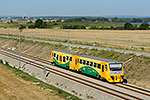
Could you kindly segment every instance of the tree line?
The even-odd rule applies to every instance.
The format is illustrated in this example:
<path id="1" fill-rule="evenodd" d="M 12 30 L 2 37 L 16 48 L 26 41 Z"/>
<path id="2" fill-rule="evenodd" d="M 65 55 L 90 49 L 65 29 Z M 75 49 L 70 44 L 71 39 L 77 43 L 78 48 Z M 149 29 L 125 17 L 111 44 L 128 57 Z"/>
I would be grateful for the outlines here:
<path id="1" fill-rule="evenodd" d="M 149 27 L 150 25 L 146 22 L 142 23 L 139 27 L 135 25 L 132 25 L 132 24 L 128 22 L 123 25 L 125 26 L 119 26 L 115 27 L 113 26 L 107 27 L 101 26 L 103 27 L 94 26 L 92 26 L 88 29 L 93 29 L 106 30 L 146 30 L 150 29 Z"/>
<path id="2" fill-rule="evenodd" d="M 72 18 L 64 20 L 64 22 L 96 22 L 100 21 L 101 23 L 101 21 L 106 22 L 115 22 L 119 23 L 124 22 L 135 22 L 133 23 L 142 22 L 150 22 L 150 18 L 116 18 L 118 17 L 110 18 L 101 17 L 95 18 L 91 18 L 81 17 L 79 18 Z"/>
<path id="3" fill-rule="evenodd" d="M 140 26 L 133 25 L 129 22 L 127 22 L 123 25 L 125 26 L 119 26 L 115 27 L 113 26 L 107 27 L 101 26 L 103 27 L 95 26 L 90 26 L 87 28 L 92 29 L 107 30 L 146 30 L 150 29 L 149 26 L 150 26 L 147 22 L 143 22 Z M 40 29 L 51 28 L 55 25 L 58 25 L 56 22 L 62 22 L 59 20 L 55 22 L 52 24 L 49 23 L 51 22 L 44 22 L 43 20 L 39 19 L 37 19 L 34 24 L 28 26 L 29 29 L 40 28 Z M 61 25 L 61 27 L 59 28 L 64 29 L 86 29 L 87 26 L 85 25 Z M 26 27 L 22 25 L 21 24 L 19 28 L 21 29 L 26 28 Z M 99 20 L 103 20 L 107 21 L 108 20 L 104 18 L 100 19 L 98 18 Z M 81 22 L 81 19 L 79 18 L 75 18 L 76 21 L 80 20 Z M 74 20 L 72 19 L 68 19 L 69 20 L 66 20 L 70 22 Z M 82 20 L 85 19 L 83 20 L 87 20 L 86 18 L 82 18 Z M 114 20 L 116 20 L 115 18 Z"/>

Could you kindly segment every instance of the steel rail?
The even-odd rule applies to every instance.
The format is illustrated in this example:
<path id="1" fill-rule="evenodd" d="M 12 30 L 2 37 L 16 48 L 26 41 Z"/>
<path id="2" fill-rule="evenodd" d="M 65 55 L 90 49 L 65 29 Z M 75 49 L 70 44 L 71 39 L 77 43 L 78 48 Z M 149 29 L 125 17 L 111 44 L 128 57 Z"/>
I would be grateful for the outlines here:
<path id="1" fill-rule="evenodd" d="M 134 89 L 136 89 L 146 92 L 150 93 L 150 91 L 137 87 L 126 84 L 121 84 L 124 85 L 128 86 L 128 87 L 118 86 L 120 85 L 112 84 L 118 87 L 124 88 L 138 93 L 148 96 L 150 96 L 150 94 L 148 94 L 135 90 Z M 51 62 L 50 61 L 43 59 L 39 58 L 29 55 L 22 53 L 20 54 L 23 56 L 24 56 L 33 60 L 34 58 L 35 61 L 40 60 L 40 62 L 45 63 L 49 65 L 52 65 L 50 64 Z M 7 51 L 11 52 L 13 51 L 11 50 L 7 50 L 9 49 L 1 48 Z M 14 51 L 13 52 L 16 54 L 18 54 L 18 52 Z M 129 88 L 130 87 L 135 88 L 133 89 Z"/>
<path id="2" fill-rule="evenodd" d="M 104 88 L 111 90 L 111 91 L 117 92 L 121 94 L 126 95 L 135 99 L 142 99 L 122 92 L 109 88 L 105 86 L 102 86 L 103 85 L 97 84 L 80 78 L 80 80 L 87 82 L 95 85 L 100 86 Z M 63 76 L 63 77 L 66 77 L 68 79 L 68 78 L 75 81 L 79 83 L 82 83 L 83 84 L 116 96 L 122 98 L 122 99 L 128 99 L 124 97 L 115 94 L 102 89 L 100 89 L 91 85 L 82 82 L 84 82 L 79 81 L 66 76 Z M 32 62 L 32 63 L 28 63 L 27 61 L 31 62 L 28 60 L 23 58 L 21 58 L 21 61 L 37 67 L 37 68 L 40 68 L 40 69 L 45 69 L 40 67 L 39 66 L 44 66 L 42 64 L 37 64 L 38 63 Z M 3 55 L 5 55 L 14 59 L 17 59 L 18 60 L 18 56 L 16 56 L 16 58 L 12 57 L 16 55 L 8 54 L 8 53 L 1 51 L 1 54 L 3 52 Z M 55 69 L 52 69 L 52 68 L 48 68 L 48 71 L 54 70 L 60 73 L 66 74 L 66 73 L 61 72 Z M 67 74 L 68 75 L 72 77 L 74 77 L 79 79 L 78 77 L 72 76 L 71 75 Z M 55 72 L 52 73 L 59 74 Z M 23 61 L 23 59 L 26 60 L 26 61 Z M 34 65 L 34 64 L 37 64 L 37 65 Z M 37 65 L 39 65 L 38 67 Z M 34 63 L 34 64 L 31 64 Z M 61 74 L 60 74 L 62 76 Z M 51 70 L 50 70 L 51 69 Z"/>

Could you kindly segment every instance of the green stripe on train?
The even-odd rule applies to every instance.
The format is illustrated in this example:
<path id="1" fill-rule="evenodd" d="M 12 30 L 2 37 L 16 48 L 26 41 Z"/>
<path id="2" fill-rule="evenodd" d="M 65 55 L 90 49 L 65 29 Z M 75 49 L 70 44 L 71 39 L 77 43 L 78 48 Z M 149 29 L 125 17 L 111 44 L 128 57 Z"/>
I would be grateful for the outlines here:
<path id="1" fill-rule="evenodd" d="M 93 68 L 89 66 L 84 66 L 78 69 L 81 71 L 81 69 L 84 73 L 88 75 L 95 76 L 99 75 L 100 77 L 100 74 Z"/>
<path id="2" fill-rule="evenodd" d="M 70 62 L 69 60 L 68 62 L 64 64 L 60 64 L 55 58 L 53 58 L 53 62 L 57 65 L 63 67 L 69 66 Z"/>

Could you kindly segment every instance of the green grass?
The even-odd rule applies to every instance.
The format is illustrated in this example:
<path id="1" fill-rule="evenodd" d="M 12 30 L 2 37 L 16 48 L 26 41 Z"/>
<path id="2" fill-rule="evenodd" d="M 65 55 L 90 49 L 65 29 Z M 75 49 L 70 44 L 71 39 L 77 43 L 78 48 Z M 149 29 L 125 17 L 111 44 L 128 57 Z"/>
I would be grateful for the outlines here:
<path id="1" fill-rule="evenodd" d="M 53 86 L 43 82 L 41 80 L 37 79 L 36 78 L 31 76 L 26 73 L 24 73 L 24 72 L 20 70 L 10 66 L 6 64 L 5 66 L 6 66 L 8 70 L 10 70 L 17 76 L 18 76 L 27 81 L 33 82 L 37 82 L 35 83 L 39 82 L 41 84 L 35 84 L 38 86 L 44 89 L 50 89 L 54 91 L 56 96 L 57 95 L 60 97 L 66 99 L 69 95 L 70 97 L 70 99 L 75 100 L 81 100 L 79 98 L 68 93 L 64 91 Z M 0 64 L 2 65 L 1 61 Z"/>

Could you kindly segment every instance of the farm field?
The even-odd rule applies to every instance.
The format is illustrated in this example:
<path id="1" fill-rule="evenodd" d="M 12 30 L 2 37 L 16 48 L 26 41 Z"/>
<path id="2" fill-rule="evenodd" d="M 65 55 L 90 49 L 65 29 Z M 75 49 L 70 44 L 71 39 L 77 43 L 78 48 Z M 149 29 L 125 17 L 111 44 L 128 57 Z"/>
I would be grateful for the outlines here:
<path id="1" fill-rule="evenodd" d="M 112 48 L 125 49 L 132 50 L 150 52 L 150 30 L 69 30 L 69 39 L 70 43 L 75 43 L 91 45 L 96 46 L 110 47 Z M 21 36 L 34 38 L 48 40 L 67 42 L 67 38 L 68 30 L 64 29 L 25 29 L 21 32 Z M 9 30 L 9 34 L 14 36 L 18 36 L 19 32 L 19 30 L 18 29 L 10 28 Z M 0 34 L 5 34 L 5 36 L 8 32 L 8 30 L 3 28 L 0 28 Z"/>

